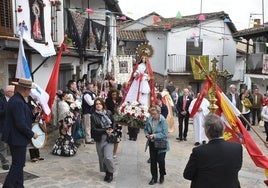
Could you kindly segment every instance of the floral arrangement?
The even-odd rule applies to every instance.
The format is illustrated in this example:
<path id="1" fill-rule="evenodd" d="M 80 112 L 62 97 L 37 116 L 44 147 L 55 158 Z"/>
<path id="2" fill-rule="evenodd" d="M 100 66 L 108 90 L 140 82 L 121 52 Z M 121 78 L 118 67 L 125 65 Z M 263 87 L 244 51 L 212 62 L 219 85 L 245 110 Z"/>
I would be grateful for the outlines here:
<path id="1" fill-rule="evenodd" d="M 72 112 L 73 111 L 80 112 L 82 109 L 81 102 L 78 100 L 74 101 L 74 102 L 70 104 L 70 108 Z"/>
<path id="2" fill-rule="evenodd" d="M 118 114 L 117 121 L 120 122 L 126 123 L 128 126 L 140 128 L 144 128 L 146 121 L 146 120 L 149 116 L 148 109 L 148 107 L 139 103 L 139 102 L 136 101 L 131 103 L 129 102 L 124 102 L 118 109 Z"/>

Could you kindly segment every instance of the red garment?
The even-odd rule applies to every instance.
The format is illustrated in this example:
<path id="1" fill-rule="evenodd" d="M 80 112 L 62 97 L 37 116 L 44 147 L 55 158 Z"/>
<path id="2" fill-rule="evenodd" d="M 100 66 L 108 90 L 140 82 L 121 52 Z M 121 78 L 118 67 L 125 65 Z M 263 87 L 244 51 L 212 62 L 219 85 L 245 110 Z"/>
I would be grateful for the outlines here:
<path id="1" fill-rule="evenodd" d="M 150 64 L 149 59 L 148 57 L 145 57 L 147 73 L 148 73 L 149 80 L 148 80 L 150 88 L 150 106 L 155 105 L 155 102 L 156 98 L 154 90 L 155 88 L 154 77 L 152 69 Z M 134 74 L 138 67 L 138 66 L 142 61 L 143 57 L 141 57 L 141 59 L 135 66 L 131 74 L 131 76 L 128 82 L 128 84 L 125 90 L 124 95 L 122 99 L 122 103 L 125 102 L 125 99 L 130 88 L 134 79 Z M 139 78 L 137 79 L 143 79 L 141 78 L 137 77 Z M 139 97 L 138 95 L 137 97 Z"/>

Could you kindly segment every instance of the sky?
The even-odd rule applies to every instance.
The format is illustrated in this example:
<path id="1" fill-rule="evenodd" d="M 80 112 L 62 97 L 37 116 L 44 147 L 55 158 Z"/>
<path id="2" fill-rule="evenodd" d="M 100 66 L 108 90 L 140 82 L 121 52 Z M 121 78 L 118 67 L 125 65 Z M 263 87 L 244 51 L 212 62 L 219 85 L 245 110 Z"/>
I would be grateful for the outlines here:
<path id="1" fill-rule="evenodd" d="M 246 29 L 252 26 L 253 21 L 250 21 L 250 15 L 252 14 L 251 20 L 260 18 L 262 24 L 262 4 L 264 1 L 264 22 L 268 22 L 268 2 L 265 0 L 119 0 L 119 5 L 122 11 L 125 15 L 134 19 L 138 19 L 152 12 L 155 12 L 162 16 L 166 18 L 172 17 L 176 17 L 177 13 L 180 12 L 182 16 L 197 14 L 201 12 L 201 1 L 202 3 L 202 13 L 216 12 L 223 11 L 228 14 L 230 18 L 235 25 L 238 30 Z"/>

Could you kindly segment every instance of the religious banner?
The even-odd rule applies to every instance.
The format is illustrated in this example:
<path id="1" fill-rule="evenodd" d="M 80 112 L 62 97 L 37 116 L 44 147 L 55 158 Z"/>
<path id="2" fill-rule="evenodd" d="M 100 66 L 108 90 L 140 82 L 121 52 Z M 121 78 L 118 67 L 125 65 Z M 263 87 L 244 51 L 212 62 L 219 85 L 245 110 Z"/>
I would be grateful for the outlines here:
<path id="1" fill-rule="evenodd" d="M 196 80 L 205 80 L 206 78 L 204 74 L 203 75 L 199 67 L 195 64 L 195 60 L 196 58 L 199 59 L 200 63 L 201 63 L 205 70 L 209 70 L 209 56 L 207 55 L 203 56 L 190 56 L 190 60 L 193 73 L 195 81 Z"/>
<path id="2" fill-rule="evenodd" d="M 23 38 L 29 45 L 40 53 L 44 57 L 52 56 L 56 54 L 53 42 L 51 36 L 51 19 L 47 19 L 51 17 L 51 5 L 49 0 L 17 0 L 17 5 L 20 5 L 19 9 L 17 13 L 18 26 L 24 26 L 25 29 L 23 34 Z M 19 29 L 17 35 L 21 35 Z"/>
<path id="3" fill-rule="evenodd" d="M 94 34 L 96 46 L 98 51 L 100 51 L 102 47 L 102 43 L 104 31 L 104 27 L 105 29 L 104 25 L 102 25 L 96 22 L 92 21 L 91 20 L 92 30 L 93 34 Z"/>
<path id="4" fill-rule="evenodd" d="M 133 64 L 132 66 L 133 60 L 133 58 L 129 56 L 118 56 L 113 59 L 114 63 L 114 73 L 116 82 L 121 83 L 128 82 L 129 79 L 132 71 L 133 69 Z"/>

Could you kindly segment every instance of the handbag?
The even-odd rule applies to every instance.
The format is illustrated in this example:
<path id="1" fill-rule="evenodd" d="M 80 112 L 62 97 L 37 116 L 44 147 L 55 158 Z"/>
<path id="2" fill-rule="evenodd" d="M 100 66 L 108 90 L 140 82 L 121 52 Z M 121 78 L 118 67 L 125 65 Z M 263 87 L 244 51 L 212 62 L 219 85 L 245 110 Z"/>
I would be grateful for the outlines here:
<path id="1" fill-rule="evenodd" d="M 154 142 L 154 148 L 157 150 L 163 150 L 167 149 L 167 141 L 162 139 L 155 139 Z"/>
<path id="2" fill-rule="evenodd" d="M 107 134 L 107 139 L 106 139 L 108 143 L 117 143 L 117 138 L 113 133 L 111 134 Z"/>

